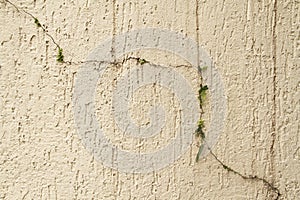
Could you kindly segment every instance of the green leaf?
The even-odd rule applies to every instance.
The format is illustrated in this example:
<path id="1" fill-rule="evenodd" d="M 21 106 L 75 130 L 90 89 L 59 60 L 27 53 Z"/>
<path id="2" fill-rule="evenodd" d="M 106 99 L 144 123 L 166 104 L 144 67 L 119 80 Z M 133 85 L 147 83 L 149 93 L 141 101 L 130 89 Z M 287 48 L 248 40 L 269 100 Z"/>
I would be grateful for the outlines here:
<path id="1" fill-rule="evenodd" d="M 196 158 L 196 162 L 198 162 L 201 154 L 203 150 L 204 146 L 205 145 L 201 144 L 198 151 Z"/>
<path id="2" fill-rule="evenodd" d="M 204 120 L 202 119 L 201 118 L 198 122 L 198 127 L 195 132 L 197 138 L 198 137 L 200 136 L 202 139 L 205 139 L 205 135 L 203 130 L 204 126 Z"/>
<path id="3" fill-rule="evenodd" d="M 64 49 L 60 48 L 59 47 L 57 57 L 57 61 L 62 63 L 64 60 L 63 50 Z"/>
<path id="4" fill-rule="evenodd" d="M 200 85 L 199 94 L 199 99 L 202 103 L 203 99 L 204 101 L 206 97 L 206 91 L 208 90 L 208 86 L 206 85 L 204 86 Z"/>
<path id="5" fill-rule="evenodd" d="M 202 103 L 206 96 L 206 91 L 208 88 L 205 84 L 205 86 L 200 85 L 200 88 L 198 92 L 198 98 L 200 102 L 201 103 Z"/>
<path id="6" fill-rule="evenodd" d="M 36 18 L 34 18 L 34 23 L 38 26 L 36 27 L 41 27 L 41 25 L 38 19 Z"/>
<path id="7" fill-rule="evenodd" d="M 140 59 L 140 57 L 138 60 L 139 64 L 143 65 L 144 64 L 148 62 L 144 59 Z"/>
<path id="8" fill-rule="evenodd" d="M 199 127 L 203 128 L 204 126 L 204 120 L 202 119 L 201 118 L 198 122 L 198 127 Z"/>
<path id="9" fill-rule="evenodd" d="M 207 66 L 201 66 L 200 68 L 201 70 L 205 70 L 209 67 Z"/>

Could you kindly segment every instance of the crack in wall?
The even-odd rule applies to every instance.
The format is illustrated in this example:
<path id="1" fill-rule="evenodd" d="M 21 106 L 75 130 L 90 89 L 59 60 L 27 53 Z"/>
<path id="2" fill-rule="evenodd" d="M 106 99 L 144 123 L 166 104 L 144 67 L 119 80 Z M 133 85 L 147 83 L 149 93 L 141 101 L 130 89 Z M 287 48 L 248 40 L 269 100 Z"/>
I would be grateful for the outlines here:
<path id="1" fill-rule="evenodd" d="M 199 34 L 200 34 L 199 31 L 199 4 L 198 0 L 196 0 L 196 11 L 195 9 L 196 17 L 196 41 L 198 45 L 197 50 L 197 64 L 199 67 L 199 39 L 200 41 Z"/>
<path id="2" fill-rule="evenodd" d="M 229 172 L 233 173 L 239 176 L 245 180 L 256 181 L 261 181 L 272 191 L 276 194 L 276 198 L 275 196 L 274 200 L 278 200 L 282 194 L 280 192 L 278 188 L 276 187 L 270 182 L 263 178 L 259 177 L 256 175 L 244 175 L 230 167 L 220 160 L 212 150 L 209 146 L 205 139 L 202 140 L 207 144 L 205 145 L 207 145 L 210 152 L 210 153 L 220 165 L 222 165 L 223 168 Z"/>
<path id="3" fill-rule="evenodd" d="M 275 170 L 274 168 L 275 156 L 275 152 L 274 147 L 276 139 L 276 123 L 277 115 L 276 111 L 277 105 L 276 100 L 277 102 L 276 95 L 277 89 L 276 85 L 277 77 L 277 62 L 276 55 L 277 51 L 276 44 L 276 35 L 277 15 L 277 0 L 273 0 L 272 27 L 272 51 L 273 71 L 273 75 L 272 79 L 273 87 L 273 94 L 272 101 L 273 105 L 272 111 L 271 130 L 271 137 L 270 156 L 270 164 L 271 170 L 270 168 L 271 173 L 272 183 L 274 183 L 275 179 L 274 175 Z"/>
<path id="4" fill-rule="evenodd" d="M 151 65 L 160 65 L 149 61 L 139 57 L 134 57 L 130 56 L 118 61 L 116 60 L 115 53 L 115 42 L 113 38 L 111 50 L 113 57 L 113 62 L 107 61 L 92 60 L 80 61 L 63 61 L 62 49 L 58 43 L 54 40 L 53 36 L 48 33 L 46 28 L 39 21 L 34 15 L 25 10 L 20 8 L 10 1 L 8 0 L 3 0 L 13 6 L 19 13 L 24 13 L 32 18 L 37 26 L 42 29 L 45 34 L 51 39 L 58 49 L 58 55 L 62 56 L 62 60 L 56 59 L 60 62 L 68 65 L 81 64 L 92 63 L 100 65 L 103 64 L 108 64 L 116 66 L 119 65 L 123 65 L 127 61 L 131 60 L 135 60 L 138 64 L 142 65 L 148 63 Z M 272 37 L 273 65 L 273 104 L 272 127 L 272 143 L 270 148 L 271 158 L 271 170 L 273 175 L 274 169 L 274 156 L 275 158 L 274 146 L 276 138 L 276 82 L 277 78 L 276 71 L 276 32 L 277 10 L 277 0 L 274 0 L 273 17 Z M 255 175 L 244 175 L 225 164 L 220 160 L 208 145 L 205 139 L 206 138 L 202 138 L 207 145 L 210 153 L 221 166 L 226 170 L 239 176 L 245 180 L 261 181 L 272 191 L 276 194 L 275 200 L 277 200 L 282 195 L 277 187 L 274 186 L 274 178 L 272 175 L 272 181 L 270 182 L 263 178 L 261 178 Z M 116 31 L 116 0 L 113 0 L 113 37 L 115 39 Z M 198 0 L 196 0 L 196 22 L 197 42 L 199 45 L 199 33 L 198 4 Z M 168 65 L 174 67 L 193 67 L 190 65 Z M 202 105 L 200 105 L 201 113 L 202 115 L 203 113 Z M 199 48 L 197 57 L 199 58 Z"/>
<path id="5" fill-rule="evenodd" d="M 36 24 L 38 28 L 41 28 L 44 33 L 49 37 L 56 46 L 58 49 L 57 60 L 58 62 L 62 62 L 64 57 L 62 53 L 62 49 L 58 43 L 54 40 L 53 36 L 48 33 L 46 27 L 40 23 L 40 21 L 32 14 L 25 10 L 21 8 L 20 8 L 15 4 L 8 0 L 4 0 L 4 2 L 6 2 L 13 6 L 16 10 L 17 12 L 22 13 L 22 12 L 29 16 L 33 19 L 35 24 Z"/>

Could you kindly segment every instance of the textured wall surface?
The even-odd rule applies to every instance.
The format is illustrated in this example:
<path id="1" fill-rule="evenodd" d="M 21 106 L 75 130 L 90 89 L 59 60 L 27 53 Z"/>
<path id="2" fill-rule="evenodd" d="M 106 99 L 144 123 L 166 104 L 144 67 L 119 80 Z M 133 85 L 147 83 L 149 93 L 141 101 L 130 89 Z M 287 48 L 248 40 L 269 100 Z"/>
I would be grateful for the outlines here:
<path id="1" fill-rule="evenodd" d="M 45 1 L 26 0 L 12 1 L 0 0 L 0 199 L 102 199 L 106 200 L 175 199 L 277 199 L 297 199 L 300 195 L 300 91 L 300 15 L 299 1 L 295 0 L 246 0 L 211 1 L 199 0 L 194 1 L 178 0 L 110 0 L 85 0 Z M 213 150 L 218 159 L 235 171 L 246 176 L 261 177 L 245 179 L 236 173 L 224 169 L 211 153 L 195 163 L 195 159 L 198 149 L 197 138 L 181 157 L 163 169 L 147 173 L 128 173 L 106 167 L 87 150 L 77 132 L 73 109 L 74 105 L 73 97 L 75 84 L 79 69 L 88 55 L 100 43 L 109 38 L 115 37 L 122 33 L 149 27 L 168 30 L 180 33 L 196 41 L 206 50 L 213 61 L 224 83 L 227 111 L 224 127 Z M 180 105 L 171 90 L 151 84 L 135 91 L 130 106 L 131 116 L 140 127 L 145 126 L 149 121 L 148 110 L 156 101 L 165 107 L 165 128 L 160 134 L 146 140 L 123 136 L 113 121 L 111 96 L 117 81 L 123 72 L 138 65 L 134 60 L 126 60 L 121 65 L 108 67 L 97 84 L 97 94 L 95 98 L 97 120 L 101 123 L 109 140 L 120 148 L 139 153 L 154 151 L 166 145 L 180 124 Z M 197 71 L 187 67 L 186 61 L 179 57 L 156 50 L 144 50 L 130 53 L 130 56 L 139 57 L 151 62 L 174 68 L 189 82 L 196 98 L 201 79 Z M 203 119 L 209 124 L 211 102 L 209 96 L 205 105 Z M 62 48 L 65 62 L 61 64 L 55 60 L 58 49 L 56 43 Z M 32 16 L 37 18 L 46 31 L 36 25 Z M 112 41 L 112 52 L 118 51 Z"/>

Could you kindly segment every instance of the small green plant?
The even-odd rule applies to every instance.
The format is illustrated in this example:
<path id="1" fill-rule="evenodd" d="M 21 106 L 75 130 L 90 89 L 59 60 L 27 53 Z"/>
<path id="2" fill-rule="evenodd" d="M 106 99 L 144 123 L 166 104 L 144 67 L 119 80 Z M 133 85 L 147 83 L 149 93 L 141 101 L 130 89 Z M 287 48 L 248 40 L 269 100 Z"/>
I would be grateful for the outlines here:
<path id="1" fill-rule="evenodd" d="M 36 18 L 34 18 L 34 22 L 37 26 L 38 28 L 41 27 L 42 27 L 42 26 L 38 19 Z"/>
<path id="2" fill-rule="evenodd" d="M 64 60 L 63 49 L 59 47 L 58 49 L 57 60 L 57 61 L 61 63 L 65 61 Z"/>
<path id="3" fill-rule="evenodd" d="M 204 124 L 204 120 L 202 119 L 201 118 L 198 122 L 198 126 L 195 132 L 196 136 L 197 137 L 201 137 L 201 139 L 204 139 L 205 137 L 204 130 L 203 132 Z"/>
<path id="4" fill-rule="evenodd" d="M 208 90 L 208 86 L 206 85 L 202 86 L 202 85 L 201 83 L 199 91 L 197 92 L 199 92 L 198 97 L 198 98 L 200 102 L 200 105 L 201 107 L 203 102 L 206 98 L 206 91 Z"/>
<path id="5" fill-rule="evenodd" d="M 198 152 L 196 158 L 196 162 L 198 162 L 202 151 L 204 147 L 204 145 L 203 143 L 205 139 L 205 134 L 203 128 L 204 130 L 204 120 L 200 118 L 198 122 L 198 124 L 197 128 L 195 132 L 196 137 L 201 138 L 201 144 L 198 150 Z M 206 91 L 208 90 L 208 86 L 206 85 L 202 86 L 204 85 L 200 84 L 200 88 L 198 92 L 198 97 L 200 108 L 202 113 L 201 114 L 203 113 L 203 103 L 206 98 Z"/>
<path id="6" fill-rule="evenodd" d="M 199 68 L 202 70 L 205 70 L 209 67 L 207 66 L 203 66 Z"/>
<path id="7" fill-rule="evenodd" d="M 138 58 L 138 60 L 137 60 L 139 64 L 143 65 L 144 64 L 149 62 L 144 59 Z"/>

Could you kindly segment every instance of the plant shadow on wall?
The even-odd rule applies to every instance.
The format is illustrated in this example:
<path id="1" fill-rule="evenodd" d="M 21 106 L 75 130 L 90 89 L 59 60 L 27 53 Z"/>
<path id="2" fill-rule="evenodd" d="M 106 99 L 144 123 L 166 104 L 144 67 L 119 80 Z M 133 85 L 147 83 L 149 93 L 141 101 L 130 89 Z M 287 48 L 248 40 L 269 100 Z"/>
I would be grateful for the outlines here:
<path id="1" fill-rule="evenodd" d="M 206 100 L 207 92 L 209 92 L 208 86 L 200 84 L 198 93 L 198 97 L 200 109 L 200 117 L 197 128 L 194 133 L 197 139 L 200 140 L 200 145 L 196 157 L 196 162 L 198 162 L 205 143 L 208 148 L 210 153 L 214 158 L 223 168 L 229 172 L 239 176 L 245 180 L 254 181 L 260 181 L 264 183 L 270 191 L 274 192 L 276 196 L 275 195 L 274 199 L 279 199 L 282 194 L 280 192 L 278 188 L 277 188 L 265 179 L 259 177 L 255 175 L 244 175 L 230 167 L 220 160 L 212 150 L 208 144 L 206 140 L 204 128 L 205 128 L 205 121 L 201 118 L 204 112 L 203 110 L 203 106 Z M 60 46 L 48 32 L 44 25 L 42 25 L 38 19 L 34 15 L 23 9 L 17 6 L 9 0 L 5 0 L 3 1 L 13 6 L 19 13 L 23 13 L 31 17 L 36 26 L 43 30 L 44 34 L 48 36 L 56 46 L 58 50 L 56 57 L 56 62 L 70 65 L 75 64 L 80 64 L 90 62 L 94 62 L 99 64 L 103 64 L 103 63 L 115 65 L 120 65 L 124 64 L 127 60 L 136 60 L 137 64 L 142 65 L 146 63 L 151 63 L 143 58 L 133 57 L 128 57 L 119 62 L 113 61 L 115 62 L 99 61 L 81 61 L 77 62 L 71 61 L 65 61 L 64 59 L 63 50 Z M 206 69 L 204 67 L 202 70 Z"/>

